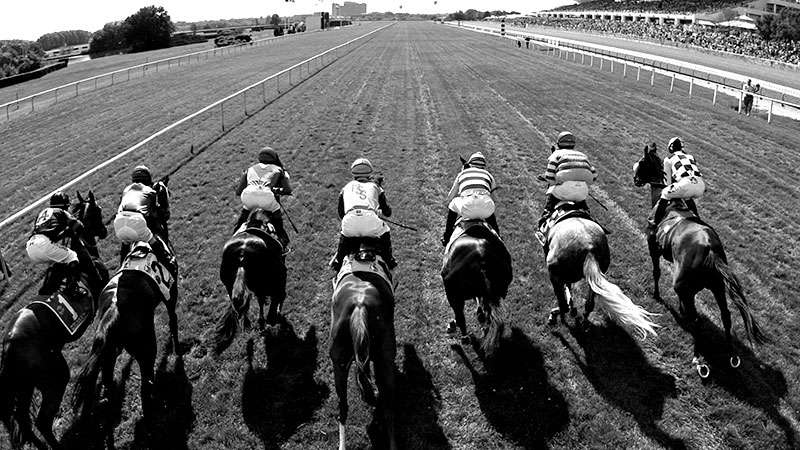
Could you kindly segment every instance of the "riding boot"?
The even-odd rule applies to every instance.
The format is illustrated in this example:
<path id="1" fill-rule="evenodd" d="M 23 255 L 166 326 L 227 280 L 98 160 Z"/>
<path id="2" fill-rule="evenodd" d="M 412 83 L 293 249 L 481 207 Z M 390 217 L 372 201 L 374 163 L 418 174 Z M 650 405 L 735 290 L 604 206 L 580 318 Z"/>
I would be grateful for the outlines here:
<path id="1" fill-rule="evenodd" d="M 688 208 L 693 212 L 695 216 L 699 218 L 699 216 L 696 203 L 694 199 L 690 198 L 684 200 Z"/>
<path id="2" fill-rule="evenodd" d="M 79 267 L 79 261 L 73 261 L 65 265 L 63 274 L 65 287 L 64 291 L 67 295 L 72 296 L 77 295 L 78 284 L 79 274 L 80 276 Z"/>
<path id="3" fill-rule="evenodd" d="M 492 227 L 495 231 L 497 233 L 498 237 L 501 237 L 499 230 L 499 225 L 498 227 L 497 219 L 495 214 L 492 214 L 492 215 L 485 219 L 486 223 Z"/>
<path id="4" fill-rule="evenodd" d="M 65 265 L 60 263 L 54 263 L 46 270 L 44 279 L 38 293 L 40 295 L 51 295 L 57 291 L 61 280 L 65 271 L 64 269 Z"/>
<path id="5" fill-rule="evenodd" d="M 339 241 L 336 253 L 331 261 L 330 260 L 329 266 L 331 269 L 337 272 L 340 270 L 342 265 L 344 256 L 347 254 L 347 239 L 344 235 L 340 234 L 339 237 Z"/>
<path id="6" fill-rule="evenodd" d="M 390 232 L 386 232 L 380 236 L 379 240 L 381 251 L 381 255 L 386 263 L 389 269 L 392 270 L 397 266 L 397 262 L 393 256 L 393 253 L 391 241 Z"/>
<path id="7" fill-rule="evenodd" d="M 547 220 L 552 214 L 558 201 L 558 199 L 551 192 L 546 195 L 545 203 L 543 209 L 542 214 L 538 222 L 538 229 L 541 229 L 544 224 Z"/>
<path id="8" fill-rule="evenodd" d="M 666 213 L 666 209 L 670 200 L 664 198 L 660 198 L 654 210 L 651 223 L 650 221 L 651 226 L 656 227 L 664 217 Z"/>
<path id="9" fill-rule="evenodd" d="M 454 230 L 456 222 L 458 218 L 458 214 L 448 208 L 448 212 L 446 220 L 445 230 L 442 236 L 441 241 L 442 245 L 446 246 L 450 239 Z"/>
<path id="10" fill-rule="evenodd" d="M 250 211 L 246 209 L 243 208 L 241 211 L 239 218 L 238 218 L 234 229 L 234 233 L 236 233 L 239 229 L 246 221 L 249 215 Z"/>
<path id="11" fill-rule="evenodd" d="M 281 214 L 273 214 L 270 219 L 270 223 L 272 224 L 276 234 L 281 243 L 284 248 L 284 254 L 289 253 L 289 239 L 287 231 L 285 229 L 283 220 Z"/>
<path id="12" fill-rule="evenodd" d="M 122 243 L 120 249 L 120 264 L 121 266 L 125 259 L 128 255 L 130 253 L 132 244 L 128 244 Z"/>
<path id="13" fill-rule="evenodd" d="M 152 240 L 149 243 L 155 255 L 170 273 L 174 275 L 177 269 L 177 263 L 175 257 L 170 252 L 163 240 L 158 237 L 154 236 Z"/>

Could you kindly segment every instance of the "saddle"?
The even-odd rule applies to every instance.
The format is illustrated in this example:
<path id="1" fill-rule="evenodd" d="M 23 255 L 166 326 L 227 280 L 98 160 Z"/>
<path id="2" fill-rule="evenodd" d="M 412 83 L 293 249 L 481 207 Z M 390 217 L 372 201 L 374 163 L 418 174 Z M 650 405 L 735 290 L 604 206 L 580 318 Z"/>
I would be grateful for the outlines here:
<path id="1" fill-rule="evenodd" d="M 333 281 L 334 289 L 345 275 L 358 272 L 367 272 L 376 274 L 386 281 L 389 286 L 394 290 L 393 279 L 393 275 L 388 266 L 380 255 L 379 247 L 374 244 L 361 242 L 358 251 L 346 255 L 343 259 L 342 266 Z"/>
<path id="2" fill-rule="evenodd" d="M 87 287 L 83 281 L 78 281 L 76 289 L 67 296 L 62 285 L 56 293 L 48 295 L 40 295 L 26 307 L 36 314 L 50 314 L 55 316 L 64 328 L 67 334 L 67 342 L 73 342 L 81 336 L 88 326 L 95 314 L 95 305 Z"/>
<path id="3" fill-rule="evenodd" d="M 266 222 L 259 220 L 251 220 L 246 222 L 235 231 L 234 235 L 242 232 L 246 232 L 260 237 L 268 246 L 270 241 L 277 243 L 281 250 L 282 255 L 287 254 L 287 244 L 282 241 L 276 232 L 274 227 L 270 222 Z"/>
<path id="4" fill-rule="evenodd" d="M 556 205 L 556 206 L 551 214 L 535 234 L 535 236 L 541 245 L 545 246 L 549 232 L 552 228 L 554 226 L 560 222 L 569 218 L 580 218 L 590 220 L 596 222 L 590 215 L 587 210 L 577 207 L 575 203 L 567 201 L 563 201 Z M 601 228 L 608 234 L 608 232 L 601 224 Z"/>
<path id="5" fill-rule="evenodd" d="M 458 238 L 467 233 L 467 231 L 476 226 L 489 231 L 492 235 L 496 236 L 500 240 L 502 240 L 492 227 L 483 219 L 466 219 L 462 217 L 457 220 L 453 233 L 445 247 L 445 255 L 448 254 L 451 246 Z"/>
<path id="6" fill-rule="evenodd" d="M 118 271 L 117 276 L 124 271 L 138 271 L 144 273 L 155 282 L 165 299 L 169 299 L 171 287 L 176 281 L 173 273 L 169 271 L 157 257 L 151 248 L 149 244 L 140 241 L 134 244 L 134 246 L 126 257 Z"/>

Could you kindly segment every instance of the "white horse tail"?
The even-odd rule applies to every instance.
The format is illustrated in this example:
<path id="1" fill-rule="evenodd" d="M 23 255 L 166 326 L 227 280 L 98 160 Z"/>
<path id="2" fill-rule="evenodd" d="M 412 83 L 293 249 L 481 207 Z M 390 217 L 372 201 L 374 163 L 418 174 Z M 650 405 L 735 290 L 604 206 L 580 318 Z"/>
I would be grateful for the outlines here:
<path id="1" fill-rule="evenodd" d="M 584 263 L 584 275 L 599 304 L 609 317 L 621 324 L 635 329 L 639 334 L 641 339 L 645 339 L 648 333 L 657 336 L 654 328 L 659 326 L 649 319 L 656 315 L 633 303 L 631 299 L 624 294 L 618 286 L 608 281 L 600 270 L 597 262 L 593 254 L 589 252 Z"/>

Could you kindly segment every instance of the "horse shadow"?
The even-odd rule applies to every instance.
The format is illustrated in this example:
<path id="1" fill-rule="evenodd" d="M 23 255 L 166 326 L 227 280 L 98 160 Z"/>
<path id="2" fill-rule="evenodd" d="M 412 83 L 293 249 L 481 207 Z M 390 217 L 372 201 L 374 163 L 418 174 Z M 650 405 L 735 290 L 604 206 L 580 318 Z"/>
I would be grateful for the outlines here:
<path id="1" fill-rule="evenodd" d="M 433 382 L 431 374 L 426 369 L 413 344 L 405 343 L 402 348 L 404 356 L 402 366 L 402 372 L 396 371 L 395 397 L 396 401 L 394 407 L 396 412 L 403 411 L 395 416 L 395 423 L 398 447 L 408 449 L 448 450 L 452 448 L 438 420 L 437 411 L 441 409 L 441 397 Z M 367 433 L 374 448 L 388 448 L 387 433 L 385 429 L 383 415 L 375 408 Z"/>
<path id="2" fill-rule="evenodd" d="M 704 335 L 705 339 L 698 340 L 699 351 L 711 370 L 709 378 L 702 381 L 706 383 L 713 383 L 721 387 L 740 401 L 762 411 L 783 432 L 789 448 L 800 448 L 800 438 L 791 421 L 780 412 L 782 399 L 787 395 L 788 389 L 787 381 L 782 371 L 765 363 L 752 351 L 751 347 L 742 343 L 734 333 L 733 340 L 741 361 L 740 368 L 731 368 L 725 353 L 726 341 L 724 330 L 702 314 L 699 314 L 698 332 Z M 689 324 L 682 317 L 670 304 L 662 302 L 682 329 L 687 332 L 687 338 L 691 339 Z"/>
<path id="3" fill-rule="evenodd" d="M 485 417 L 496 430 L 510 440 L 526 449 L 544 449 L 549 448 L 547 440 L 566 428 L 569 422 L 568 406 L 564 395 L 549 383 L 543 355 L 520 329 L 514 327 L 501 344 L 498 352 L 487 369 L 487 373 L 481 373 L 474 367 L 461 346 L 454 343 L 451 347 L 460 357 L 472 376 L 475 387 L 475 393 Z"/>
<path id="4" fill-rule="evenodd" d="M 630 414 L 644 434 L 666 449 L 683 450 L 688 448 L 684 441 L 659 428 L 658 423 L 663 416 L 666 399 L 679 397 L 675 378 L 652 366 L 647 359 L 635 339 L 626 331 L 615 323 L 608 321 L 602 327 L 594 326 L 585 330 L 581 327 L 569 327 L 570 333 L 584 351 L 586 360 L 582 360 L 579 354 L 559 332 L 552 332 L 573 356 L 575 362 L 599 395 L 616 407 Z"/>
<path id="5" fill-rule="evenodd" d="M 265 333 L 263 338 L 268 364 L 266 368 L 253 367 L 254 345 L 252 338 L 247 343 L 247 355 L 248 367 L 242 387 L 242 413 L 245 424 L 262 442 L 264 449 L 278 449 L 283 442 L 293 435 L 299 426 L 312 420 L 315 411 L 321 407 L 330 392 L 327 385 L 314 379 L 314 374 L 317 366 L 318 340 L 315 326 L 310 327 L 302 339 L 297 336 L 291 324 L 287 322 L 274 333 Z"/>

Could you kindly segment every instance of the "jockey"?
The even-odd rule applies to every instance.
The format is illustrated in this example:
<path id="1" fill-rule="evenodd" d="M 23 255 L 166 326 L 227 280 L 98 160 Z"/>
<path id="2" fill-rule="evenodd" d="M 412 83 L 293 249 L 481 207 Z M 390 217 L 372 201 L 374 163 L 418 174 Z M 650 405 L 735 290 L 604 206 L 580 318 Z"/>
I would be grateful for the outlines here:
<path id="1" fill-rule="evenodd" d="M 242 175 L 235 191 L 236 195 L 241 197 L 242 205 L 242 211 L 236 224 L 235 231 L 246 221 L 251 210 L 255 208 L 262 208 L 270 213 L 270 221 L 286 249 L 288 248 L 289 238 L 284 226 L 280 201 L 280 195 L 292 195 L 292 189 L 289 174 L 284 168 L 276 151 L 270 147 L 265 147 L 259 151 L 258 157 L 259 163 L 252 165 Z"/>
<path id="2" fill-rule="evenodd" d="M 381 256 L 391 271 L 398 265 L 393 255 L 389 226 L 381 218 L 391 216 L 392 210 L 387 202 L 384 189 L 377 182 L 372 180 L 373 167 L 370 161 L 365 158 L 358 158 L 351 164 L 351 173 L 354 179 L 346 184 L 340 192 L 338 204 L 338 214 L 341 219 L 341 233 L 336 254 L 330 264 L 331 269 L 338 271 L 341 267 L 344 256 L 348 254 L 350 249 L 356 245 L 359 237 L 379 237 Z"/>
<path id="3" fill-rule="evenodd" d="M 482 219 L 493 228 L 499 238 L 500 234 L 495 213 L 495 203 L 491 193 L 497 188 L 493 177 L 486 169 L 486 160 L 482 152 L 475 152 L 469 158 L 465 164 L 464 168 L 456 177 L 448 196 L 448 212 L 445 229 L 441 239 L 442 244 L 446 246 L 454 230 L 459 215 L 467 219 Z"/>
<path id="4" fill-rule="evenodd" d="M 590 164 L 586 155 L 581 152 L 574 150 L 575 144 L 574 135 L 567 131 L 559 133 L 555 146 L 551 147 L 551 154 L 548 159 L 545 174 L 545 178 L 549 185 L 547 190 L 545 203 L 542 214 L 539 220 L 539 229 L 546 222 L 560 201 L 572 201 L 579 208 L 588 212 L 589 208 L 586 202 L 589 193 L 588 186 L 596 180 L 596 169 Z"/>
<path id="5" fill-rule="evenodd" d="M 681 139 L 674 136 L 669 142 L 668 149 L 670 156 L 665 157 L 663 165 L 665 176 L 665 182 L 671 183 L 663 189 L 661 196 L 649 220 L 652 229 L 664 218 L 669 200 L 677 198 L 683 199 L 690 210 L 699 217 L 696 204 L 693 198 L 700 198 L 704 194 L 705 186 L 702 176 L 693 156 L 684 152 Z"/>
<path id="6" fill-rule="evenodd" d="M 138 165 L 134 170 L 131 177 L 131 184 L 123 190 L 121 201 L 114 222 L 114 228 L 117 236 L 122 243 L 120 259 L 124 260 L 134 242 L 141 241 L 148 243 L 156 256 L 172 274 L 177 268 L 175 258 L 170 252 L 165 240 L 166 233 L 161 224 L 161 220 L 166 220 L 168 211 L 160 211 L 156 203 L 157 194 L 153 187 L 152 175 L 149 169 L 143 165 Z"/>
<path id="7" fill-rule="evenodd" d="M 59 242 L 63 239 L 79 235 L 84 225 L 66 210 L 70 203 L 69 195 L 60 191 L 53 194 L 49 202 L 49 207 L 44 209 L 37 217 L 31 236 L 27 242 L 26 249 L 29 258 L 35 263 L 53 264 L 39 291 L 39 295 L 49 295 L 57 292 L 60 282 L 64 280 L 68 292 L 74 292 L 79 273 L 78 268 L 79 263 L 77 253 Z"/>

